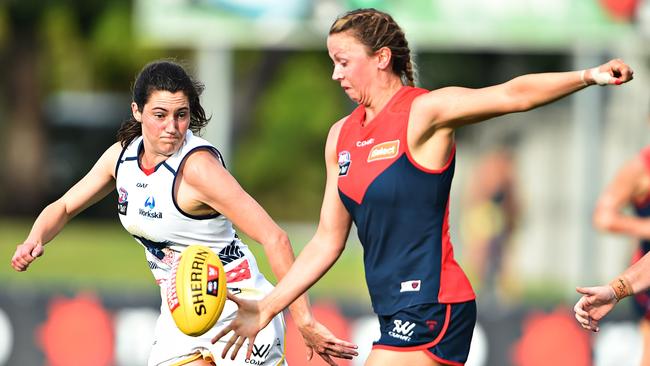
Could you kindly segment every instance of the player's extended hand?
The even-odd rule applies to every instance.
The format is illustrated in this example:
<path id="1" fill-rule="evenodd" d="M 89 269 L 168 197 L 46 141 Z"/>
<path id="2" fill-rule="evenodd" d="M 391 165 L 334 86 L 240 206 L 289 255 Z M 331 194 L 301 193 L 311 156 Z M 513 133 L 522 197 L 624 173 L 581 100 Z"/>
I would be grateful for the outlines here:
<path id="1" fill-rule="evenodd" d="M 308 350 L 307 358 L 311 361 L 314 351 L 326 362 L 330 365 L 335 366 L 337 365 L 332 356 L 337 358 L 350 359 L 358 355 L 357 348 L 355 344 L 347 342 L 337 338 L 331 333 L 329 329 L 317 321 L 314 321 L 308 324 L 298 327 L 302 335 Z"/>
<path id="2" fill-rule="evenodd" d="M 633 79 L 633 71 L 625 62 L 620 59 L 613 59 L 606 63 L 597 67 L 588 70 L 588 75 L 585 75 L 585 79 L 588 84 L 591 79 L 595 84 L 602 85 L 619 85 L 627 82 Z"/>
<path id="3" fill-rule="evenodd" d="M 248 346 L 246 358 L 251 359 L 254 342 L 257 334 L 268 324 L 275 314 L 266 314 L 262 311 L 259 301 L 243 299 L 235 296 L 228 292 L 226 297 L 237 304 L 238 308 L 236 317 L 230 324 L 217 333 L 211 341 L 213 344 L 230 332 L 234 332 L 225 346 L 220 357 L 225 358 L 234 344 L 230 359 L 234 360 L 245 341 L 248 340 Z"/>
<path id="4" fill-rule="evenodd" d="M 19 245 L 18 245 L 14 254 L 11 261 L 11 264 L 14 269 L 21 272 L 26 270 L 31 263 L 38 257 L 42 255 L 44 251 L 43 245 L 39 243 L 29 242 L 25 242 Z"/>
<path id="5" fill-rule="evenodd" d="M 589 287 L 580 287 L 576 288 L 577 292 L 583 294 L 574 307 L 575 317 L 584 329 L 587 329 L 595 332 L 599 331 L 599 322 L 605 315 L 611 311 L 618 301 L 615 296 L 614 291 L 609 284 L 605 286 Z"/>

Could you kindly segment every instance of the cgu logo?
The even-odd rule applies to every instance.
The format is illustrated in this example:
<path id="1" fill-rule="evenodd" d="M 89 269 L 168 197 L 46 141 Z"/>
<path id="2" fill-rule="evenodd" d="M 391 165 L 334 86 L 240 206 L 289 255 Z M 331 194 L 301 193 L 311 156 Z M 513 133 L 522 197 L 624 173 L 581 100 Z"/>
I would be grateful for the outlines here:
<path id="1" fill-rule="evenodd" d="M 390 141 L 381 143 L 374 146 L 369 153 L 367 160 L 368 163 L 373 161 L 393 158 L 397 156 L 399 151 L 399 140 Z"/>

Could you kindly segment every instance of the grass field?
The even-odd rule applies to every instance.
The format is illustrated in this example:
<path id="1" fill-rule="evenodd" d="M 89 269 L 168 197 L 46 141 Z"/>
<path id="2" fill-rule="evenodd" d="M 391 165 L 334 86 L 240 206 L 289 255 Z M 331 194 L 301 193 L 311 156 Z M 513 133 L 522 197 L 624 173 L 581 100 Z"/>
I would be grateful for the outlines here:
<path id="1" fill-rule="evenodd" d="M 9 265 L 16 246 L 24 240 L 31 228 L 31 221 L 2 218 L 0 222 L 0 287 L 42 287 L 78 290 L 85 289 L 116 291 L 132 291 L 157 293 L 157 288 L 145 260 L 143 248 L 128 235 L 116 219 L 103 221 L 75 219 L 61 232 L 57 238 L 46 246 L 44 256 L 40 258 L 24 273 L 15 272 Z M 355 241 L 351 241 L 341 257 L 331 270 L 310 291 L 311 297 L 328 298 L 369 303 L 363 272 L 362 259 L 362 247 Z M 297 252 L 306 243 L 313 231 L 312 225 L 282 225 L 289 234 Z M 248 238 L 242 237 L 255 254 L 263 273 L 274 283 L 275 279 L 270 270 L 261 246 Z"/>

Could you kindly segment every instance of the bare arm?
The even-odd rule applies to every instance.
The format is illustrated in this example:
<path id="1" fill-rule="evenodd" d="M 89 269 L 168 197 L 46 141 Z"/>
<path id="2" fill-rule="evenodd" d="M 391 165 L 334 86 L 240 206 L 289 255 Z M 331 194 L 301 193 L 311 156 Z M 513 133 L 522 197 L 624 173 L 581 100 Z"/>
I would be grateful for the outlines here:
<path id="1" fill-rule="evenodd" d="M 623 208 L 635 201 L 646 199 L 650 190 L 650 175 L 645 165 L 640 157 L 636 157 L 625 164 L 617 173 L 612 181 L 601 195 L 598 201 L 593 217 L 594 225 L 599 229 L 605 231 L 624 234 L 638 238 L 650 238 L 650 219 L 626 214 L 623 212 Z"/>
<path id="2" fill-rule="evenodd" d="M 642 258 L 627 269 L 607 285 L 591 287 L 578 287 L 576 291 L 583 295 L 576 304 L 574 308 L 576 318 L 583 328 L 594 331 L 599 331 L 599 321 L 609 313 L 622 298 L 643 292 L 650 289 L 650 256 L 647 252 Z"/>
<path id="3" fill-rule="evenodd" d="M 25 242 L 18 246 L 12 260 L 12 266 L 18 271 L 23 271 L 27 269 L 30 263 L 43 253 L 43 246 L 54 238 L 62 229 L 69 220 L 88 207 L 100 200 L 113 190 L 114 172 L 117 160 L 121 151 L 121 146 L 117 143 L 108 148 L 87 174 L 71 188 L 58 200 L 48 205 L 38 216 Z"/>
<path id="4" fill-rule="evenodd" d="M 552 102 L 593 84 L 620 84 L 631 80 L 633 72 L 628 65 L 617 59 L 595 68 L 583 71 L 531 74 L 520 76 L 502 84 L 479 89 L 472 89 L 456 87 L 451 87 L 435 90 L 418 98 L 413 106 L 433 128 L 456 128 L 466 124 L 475 123 L 509 113 L 526 111 Z"/>

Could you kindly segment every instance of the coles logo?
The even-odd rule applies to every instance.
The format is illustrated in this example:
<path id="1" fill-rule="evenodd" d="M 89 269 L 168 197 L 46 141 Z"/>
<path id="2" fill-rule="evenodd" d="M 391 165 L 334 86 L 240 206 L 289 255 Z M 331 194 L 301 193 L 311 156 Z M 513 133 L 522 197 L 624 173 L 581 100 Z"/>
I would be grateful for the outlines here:
<path id="1" fill-rule="evenodd" d="M 397 156 L 399 152 L 399 140 L 390 141 L 381 143 L 374 146 L 370 151 L 367 160 L 369 162 L 393 158 Z"/>

